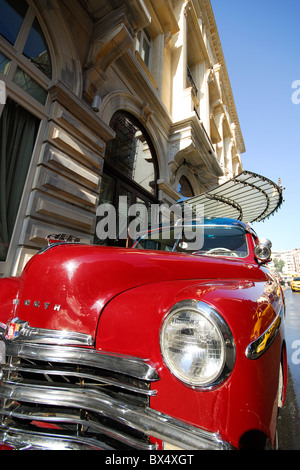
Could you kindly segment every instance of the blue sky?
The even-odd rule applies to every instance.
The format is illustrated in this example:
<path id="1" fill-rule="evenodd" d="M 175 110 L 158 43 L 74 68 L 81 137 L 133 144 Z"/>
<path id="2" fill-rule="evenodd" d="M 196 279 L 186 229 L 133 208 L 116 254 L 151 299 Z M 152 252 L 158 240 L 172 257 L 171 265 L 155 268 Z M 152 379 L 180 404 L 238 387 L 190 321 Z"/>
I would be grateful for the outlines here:
<path id="1" fill-rule="evenodd" d="M 211 0 L 225 58 L 247 152 L 242 155 L 243 169 L 261 174 L 277 183 L 280 177 L 284 189 L 284 203 L 279 211 L 265 221 L 253 225 L 259 236 L 271 239 L 274 250 L 288 250 L 300 247 L 300 104 L 292 103 L 292 97 L 300 101 L 300 0 L 294 0 L 221 0 Z"/>

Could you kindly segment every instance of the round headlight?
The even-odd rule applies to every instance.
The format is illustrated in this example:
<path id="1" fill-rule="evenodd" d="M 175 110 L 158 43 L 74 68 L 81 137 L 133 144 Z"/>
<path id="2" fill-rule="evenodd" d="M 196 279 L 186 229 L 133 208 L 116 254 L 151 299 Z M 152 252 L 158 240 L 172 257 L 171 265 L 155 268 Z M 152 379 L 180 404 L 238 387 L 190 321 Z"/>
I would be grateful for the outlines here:
<path id="1" fill-rule="evenodd" d="M 223 319 L 216 311 L 206 303 L 191 300 L 181 302 L 175 305 L 166 319 L 163 325 L 160 338 L 162 355 L 167 366 L 176 377 L 188 385 L 198 387 L 206 387 L 215 385 L 223 381 L 229 374 L 233 367 L 235 359 L 235 348 L 233 339 L 229 328 Z"/>

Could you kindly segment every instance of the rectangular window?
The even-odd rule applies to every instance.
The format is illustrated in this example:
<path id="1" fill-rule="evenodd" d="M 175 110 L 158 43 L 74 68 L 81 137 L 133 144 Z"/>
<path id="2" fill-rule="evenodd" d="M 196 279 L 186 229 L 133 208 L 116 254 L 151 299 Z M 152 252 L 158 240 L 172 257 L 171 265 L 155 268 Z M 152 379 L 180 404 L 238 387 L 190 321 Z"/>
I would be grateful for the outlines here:
<path id="1" fill-rule="evenodd" d="M 144 29 L 138 33 L 136 44 L 136 49 L 139 53 L 148 68 L 150 68 L 151 52 L 151 38 L 148 32 Z"/>
<path id="2" fill-rule="evenodd" d="M 5 261 L 14 227 L 27 175 L 38 130 L 40 121 L 26 110 L 8 98 L 0 119 L 0 140 L 1 144 L 0 149 L 0 261 Z"/>
<path id="3" fill-rule="evenodd" d="M 31 96 L 43 105 L 45 105 L 48 95 L 46 90 L 45 90 L 34 80 L 26 73 L 18 67 L 14 76 L 13 81 L 16 84 Z"/>

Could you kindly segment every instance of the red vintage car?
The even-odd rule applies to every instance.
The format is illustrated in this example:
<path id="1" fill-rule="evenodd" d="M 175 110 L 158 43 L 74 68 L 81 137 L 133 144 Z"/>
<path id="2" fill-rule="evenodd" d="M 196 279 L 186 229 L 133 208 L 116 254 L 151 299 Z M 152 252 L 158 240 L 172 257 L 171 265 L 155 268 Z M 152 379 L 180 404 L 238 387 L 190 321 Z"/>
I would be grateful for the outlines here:
<path id="1" fill-rule="evenodd" d="M 270 258 L 270 245 L 266 242 L 259 242 L 255 233 L 247 224 L 231 219 L 213 219 L 187 226 L 165 227 L 143 235 L 131 249 L 85 245 L 72 241 L 68 243 L 56 240 L 29 261 L 20 277 L 0 279 L 1 324 L 0 360 L 1 364 L 0 409 L 0 440 L 2 448 L 29 449 L 94 449 L 115 450 L 222 449 L 277 448 L 276 427 L 278 408 L 284 404 L 286 379 L 286 349 L 283 327 L 285 308 L 282 288 L 264 265 Z"/>

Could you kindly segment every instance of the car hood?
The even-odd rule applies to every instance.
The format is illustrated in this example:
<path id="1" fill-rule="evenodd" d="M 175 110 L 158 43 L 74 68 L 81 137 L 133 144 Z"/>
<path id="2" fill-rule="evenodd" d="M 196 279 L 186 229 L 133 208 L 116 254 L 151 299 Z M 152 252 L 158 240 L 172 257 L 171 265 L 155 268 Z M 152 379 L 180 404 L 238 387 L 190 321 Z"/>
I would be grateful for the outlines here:
<path id="1" fill-rule="evenodd" d="M 255 264 L 245 262 L 240 260 L 152 251 L 70 244 L 58 244 L 43 251 L 32 258 L 26 266 L 20 279 L 19 290 L 16 298 L 12 301 L 14 305 L 13 316 L 29 322 L 31 327 L 74 331 L 92 335 L 95 339 L 99 318 L 104 306 L 119 294 L 139 286 L 175 280 L 189 280 L 194 279 L 198 281 L 221 279 L 250 280 L 266 280 L 266 274 Z"/>

